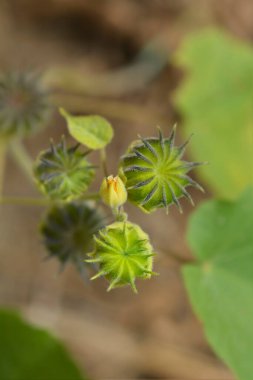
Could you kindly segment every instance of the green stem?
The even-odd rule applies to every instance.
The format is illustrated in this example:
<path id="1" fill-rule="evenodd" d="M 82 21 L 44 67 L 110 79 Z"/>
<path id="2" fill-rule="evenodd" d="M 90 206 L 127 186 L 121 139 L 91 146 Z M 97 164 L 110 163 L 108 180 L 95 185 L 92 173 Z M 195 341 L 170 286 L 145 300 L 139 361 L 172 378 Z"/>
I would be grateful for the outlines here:
<path id="1" fill-rule="evenodd" d="M 20 205 L 23 206 L 23 205 L 28 206 L 46 206 L 52 203 L 53 202 L 45 198 L 39 198 L 21 197 L 5 197 L 1 199 L 0 200 L 0 204 Z"/>
<path id="2" fill-rule="evenodd" d="M 59 201 L 49 200 L 51 199 L 45 198 L 40 198 L 20 197 L 7 197 L 3 198 L 0 198 L 0 204 L 10 204 L 15 205 L 38 206 L 42 207 L 51 205 L 55 203 L 59 203 Z M 85 200 L 96 200 L 100 198 L 99 193 L 87 193 L 80 199 Z M 62 203 L 66 203 L 63 200 Z"/>
<path id="3" fill-rule="evenodd" d="M 117 207 L 116 209 L 112 209 L 112 212 L 114 216 L 116 221 L 122 222 L 126 222 L 128 218 L 128 217 L 127 213 L 124 212 L 123 206 L 119 206 L 121 207 Z"/>
<path id="4" fill-rule="evenodd" d="M 95 193 L 90 193 L 84 194 L 81 198 L 81 200 L 98 200 L 100 199 L 100 195 L 99 192 L 93 192 Z"/>
<path id="5" fill-rule="evenodd" d="M 105 177 L 109 177 L 107 176 L 109 175 L 108 170 L 106 156 L 106 152 L 105 148 L 104 148 L 100 150 L 100 154 L 102 167 L 104 174 Z"/>
<path id="6" fill-rule="evenodd" d="M 13 157 L 28 179 L 33 183 L 34 183 L 32 166 L 33 166 L 33 161 L 23 144 L 20 140 L 14 140 L 10 145 L 10 150 Z"/>
<path id="7" fill-rule="evenodd" d="M 180 256 L 180 254 L 176 252 L 174 252 L 170 250 L 166 252 L 158 248 L 157 253 L 158 251 L 160 255 L 161 253 L 164 257 L 166 256 L 173 260 L 175 262 L 179 265 L 181 266 L 184 265 L 193 264 L 196 262 L 194 258 L 187 258 Z"/>
<path id="8" fill-rule="evenodd" d="M 109 118 L 116 118 L 142 124 L 148 123 L 149 124 L 160 124 L 162 125 L 167 123 L 167 117 L 161 114 L 157 108 L 153 107 L 146 107 L 120 100 L 106 99 L 100 99 L 83 95 L 76 93 L 62 93 L 51 93 L 51 102 L 57 107 L 63 107 L 72 112 L 79 112 L 83 110 L 93 113 L 100 113 Z"/>
<path id="9" fill-rule="evenodd" d="M 52 88 L 70 91 L 97 96 L 105 95 L 106 96 L 118 96 L 124 94 L 128 94 L 145 88 L 150 82 L 155 79 L 168 63 L 170 48 L 168 51 L 168 39 L 169 29 L 165 29 L 160 33 L 156 35 L 151 39 L 141 48 L 139 53 L 131 63 L 116 70 L 94 75 L 86 74 L 77 67 L 61 66 L 50 68 L 44 78 L 45 84 Z"/>
<path id="10" fill-rule="evenodd" d="M 4 180 L 5 168 L 6 150 L 6 142 L 3 138 L 1 141 L 0 139 L 0 199 L 1 199 L 3 191 Z"/>

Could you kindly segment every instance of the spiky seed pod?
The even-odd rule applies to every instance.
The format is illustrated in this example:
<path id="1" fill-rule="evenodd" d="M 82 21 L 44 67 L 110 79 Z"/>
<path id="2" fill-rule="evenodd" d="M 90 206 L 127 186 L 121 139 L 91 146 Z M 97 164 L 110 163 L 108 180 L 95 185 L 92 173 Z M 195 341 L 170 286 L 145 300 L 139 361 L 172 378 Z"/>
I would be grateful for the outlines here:
<path id="1" fill-rule="evenodd" d="M 34 168 L 34 174 L 39 187 L 43 193 L 53 199 L 64 200 L 72 200 L 77 198 L 83 194 L 90 184 L 94 176 L 94 168 L 89 163 L 85 156 L 90 152 L 83 153 L 78 150 L 78 145 L 67 149 L 65 140 L 63 137 L 61 143 L 57 145 L 51 144 L 51 148 L 40 153 L 36 161 Z"/>
<path id="2" fill-rule="evenodd" d="M 160 129 L 158 129 L 159 136 L 149 138 L 141 139 L 133 143 L 129 148 L 126 155 L 122 157 L 121 168 L 124 176 L 126 187 L 128 191 L 128 199 L 137 205 L 144 211 L 151 212 L 159 208 L 165 207 L 168 212 L 168 206 L 174 203 L 182 213 L 182 210 L 178 199 L 184 196 L 188 198 L 193 205 L 193 200 L 185 187 L 194 186 L 203 191 L 202 187 L 186 174 L 195 167 L 204 163 L 182 161 L 182 158 L 188 141 L 178 147 L 174 146 L 175 134 L 175 126 L 169 138 L 164 138 Z"/>
<path id="3" fill-rule="evenodd" d="M 94 237 L 95 245 L 94 251 L 90 254 L 91 259 L 86 261 L 93 263 L 98 263 L 99 267 L 99 272 L 91 279 L 95 279 L 101 276 L 105 276 L 110 283 L 108 290 L 109 291 L 114 288 L 129 284 L 132 288 L 134 292 L 138 292 L 135 285 L 136 278 L 149 279 L 154 272 L 152 272 L 153 258 L 154 254 L 148 235 L 137 225 L 126 221 L 124 222 L 116 222 L 99 231 L 98 235 Z"/>
<path id="4" fill-rule="evenodd" d="M 35 132 L 46 124 L 49 118 L 50 112 L 50 104 L 48 98 L 48 93 L 42 86 L 39 76 L 28 72 L 11 72 L 0 75 L 0 136 L 8 137 L 11 136 L 25 136 Z"/>
<path id="5" fill-rule="evenodd" d="M 64 265 L 66 262 L 71 261 L 77 266 L 82 273 L 86 265 L 84 261 L 86 253 L 92 249 L 93 241 L 93 234 L 97 233 L 104 225 L 104 216 L 94 208 L 90 206 L 87 202 L 70 202 L 59 205 L 54 205 L 48 212 L 41 224 L 40 229 L 43 239 L 44 244 L 50 257 L 56 257 Z"/>

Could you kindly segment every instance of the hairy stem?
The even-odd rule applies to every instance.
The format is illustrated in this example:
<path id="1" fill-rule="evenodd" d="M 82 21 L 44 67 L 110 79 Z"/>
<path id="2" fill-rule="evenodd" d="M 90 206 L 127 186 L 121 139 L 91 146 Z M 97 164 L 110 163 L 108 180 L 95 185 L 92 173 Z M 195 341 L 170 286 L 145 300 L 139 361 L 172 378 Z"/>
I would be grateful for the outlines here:
<path id="1" fill-rule="evenodd" d="M 10 145 L 10 150 L 12 155 L 16 162 L 22 170 L 24 174 L 25 174 L 29 181 L 34 182 L 33 177 L 33 173 L 32 169 L 33 161 L 26 149 L 20 140 L 14 140 Z"/>
<path id="2" fill-rule="evenodd" d="M 72 68 L 65 66 L 51 68 L 45 77 L 44 82 L 51 87 L 65 89 L 95 96 L 107 95 L 114 96 L 131 93 L 135 91 L 141 90 L 147 86 L 161 71 L 168 63 L 168 47 L 167 40 L 168 30 L 165 30 L 148 41 L 136 56 L 133 62 L 119 69 L 95 75 L 88 75 L 81 71 L 79 67 Z"/>
<path id="3" fill-rule="evenodd" d="M 40 198 L 20 197 L 5 197 L 1 199 L 0 200 L 0 204 L 14 205 L 27 206 L 47 206 L 53 202 L 45 198 Z"/>
<path id="4" fill-rule="evenodd" d="M 143 107 L 143 106 L 123 101 L 111 99 L 99 99 L 95 97 L 90 97 L 86 95 L 81 95 L 77 93 L 65 92 L 53 92 L 51 95 L 51 101 L 57 107 L 62 107 L 72 112 L 79 112 L 83 110 L 86 112 L 97 113 L 101 113 L 106 117 L 117 118 L 128 121 L 143 124 L 147 123 L 150 124 L 167 124 L 167 119 L 161 115 L 159 111 L 153 107 Z"/>
<path id="5" fill-rule="evenodd" d="M 37 206 L 42 207 L 51 205 L 55 203 L 59 203 L 59 201 L 55 201 L 47 198 L 40 198 L 20 197 L 3 197 L 5 198 L 0 198 L 0 204 L 22 205 L 33 206 Z M 99 194 L 97 193 L 88 193 L 82 196 L 82 200 L 96 200 L 100 198 Z"/>
<path id="6" fill-rule="evenodd" d="M 106 156 L 106 152 L 105 148 L 104 148 L 100 150 L 100 155 L 101 161 L 103 172 L 105 177 L 109 177 L 107 176 L 109 175 L 108 170 Z"/>
<path id="7" fill-rule="evenodd" d="M 187 258 L 180 256 L 180 254 L 171 250 L 165 251 L 161 249 L 158 249 L 157 252 L 164 257 L 168 257 L 171 259 L 180 266 L 186 265 L 188 264 L 192 264 L 196 262 L 197 261 L 193 258 Z"/>
<path id="8" fill-rule="evenodd" d="M 180 256 L 176 253 L 171 251 L 168 251 L 168 256 L 171 258 L 180 265 L 182 265 L 191 264 L 195 262 L 196 261 L 192 258 L 184 258 Z"/>

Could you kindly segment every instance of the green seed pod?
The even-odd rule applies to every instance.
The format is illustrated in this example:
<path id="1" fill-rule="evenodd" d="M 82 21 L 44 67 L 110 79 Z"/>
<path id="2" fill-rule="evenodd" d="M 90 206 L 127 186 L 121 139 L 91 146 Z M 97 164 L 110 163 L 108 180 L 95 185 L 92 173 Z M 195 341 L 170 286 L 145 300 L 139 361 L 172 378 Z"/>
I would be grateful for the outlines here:
<path id="1" fill-rule="evenodd" d="M 72 200 L 81 196 L 86 190 L 90 184 L 94 176 L 94 170 L 85 157 L 90 152 L 83 153 L 77 150 L 78 145 L 68 149 L 66 148 L 65 139 L 63 138 L 61 143 L 57 145 L 51 144 L 51 148 L 40 153 L 36 161 L 34 168 L 34 174 L 39 187 L 43 193 L 49 196 L 50 198 L 60 200 Z"/>
<path id="2" fill-rule="evenodd" d="M 47 91 L 43 88 L 40 82 L 40 78 L 33 73 L 11 72 L 0 75 L 0 136 L 8 137 L 17 136 L 26 136 L 45 126 L 49 118 L 50 112 L 50 108 Z"/>
<path id="3" fill-rule="evenodd" d="M 84 263 L 85 254 L 91 250 L 93 245 L 93 234 L 97 233 L 104 225 L 104 218 L 102 214 L 92 207 L 86 202 L 71 202 L 58 205 L 54 205 L 48 212 L 41 224 L 40 230 L 43 237 L 44 244 L 49 254 L 49 257 L 57 257 L 63 266 L 67 261 L 72 261 L 82 273 L 85 268 L 85 261 Z"/>
<path id="4" fill-rule="evenodd" d="M 91 279 L 95 279 L 101 276 L 105 276 L 110 283 L 108 290 L 109 291 L 114 288 L 125 285 L 130 284 L 134 292 L 138 292 L 135 285 L 136 278 L 149 279 L 154 272 L 152 272 L 153 259 L 154 253 L 147 234 L 143 232 L 141 228 L 137 225 L 126 221 L 124 222 L 116 222 L 99 231 L 98 236 L 94 236 L 95 244 L 95 250 L 89 255 L 93 258 L 85 261 L 93 263 L 98 263 L 99 267 L 99 272 Z"/>
<path id="5" fill-rule="evenodd" d="M 168 212 L 168 206 L 174 203 L 182 213 L 182 210 L 178 199 L 184 196 L 188 198 L 193 205 L 193 200 L 185 187 L 194 186 L 203 191 L 202 187 L 187 175 L 190 170 L 204 163 L 182 161 L 182 158 L 188 141 L 178 147 L 174 147 L 175 131 L 175 126 L 170 137 L 164 138 L 159 128 L 159 136 L 139 140 L 133 143 L 129 148 L 126 155 L 122 157 L 121 168 L 128 193 L 128 199 L 137 205 L 144 211 L 151 212 L 159 208 L 165 207 Z"/>

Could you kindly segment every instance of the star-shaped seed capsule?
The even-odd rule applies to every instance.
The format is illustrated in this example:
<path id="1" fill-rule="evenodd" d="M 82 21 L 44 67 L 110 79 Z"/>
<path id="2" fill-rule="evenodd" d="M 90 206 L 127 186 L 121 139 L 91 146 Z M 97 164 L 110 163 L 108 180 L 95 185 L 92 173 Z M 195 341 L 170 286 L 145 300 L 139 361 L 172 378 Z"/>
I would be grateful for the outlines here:
<path id="1" fill-rule="evenodd" d="M 125 180 L 125 184 L 128 192 L 128 199 L 140 207 L 143 211 L 150 212 L 163 207 L 168 211 L 168 207 L 174 203 L 179 209 L 181 213 L 183 211 L 179 202 L 179 198 L 184 197 L 188 198 L 193 205 L 193 200 L 186 188 L 189 186 L 194 186 L 203 191 L 202 187 L 188 175 L 188 172 L 197 166 L 205 163 L 183 161 L 182 157 L 188 141 L 178 147 L 174 146 L 175 134 L 175 126 L 169 138 L 164 138 L 160 129 L 158 129 L 158 137 L 142 138 L 131 145 L 126 154 L 122 157 L 121 166 Z"/>
<path id="2" fill-rule="evenodd" d="M 90 254 L 91 258 L 85 261 L 93 263 L 97 263 L 99 267 L 98 273 L 91 278 L 94 279 L 103 276 L 109 281 L 108 291 L 114 288 L 126 285 L 130 285 L 133 291 L 137 292 L 135 281 L 138 278 L 147 279 L 151 277 L 154 272 L 152 272 L 153 260 L 154 253 L 147 234 L 137 225 L 126 221 L 122 222 L 116 222 L 99 231 L 99 233 L 94 238 L 95 246 L 94 251 Z"/>

